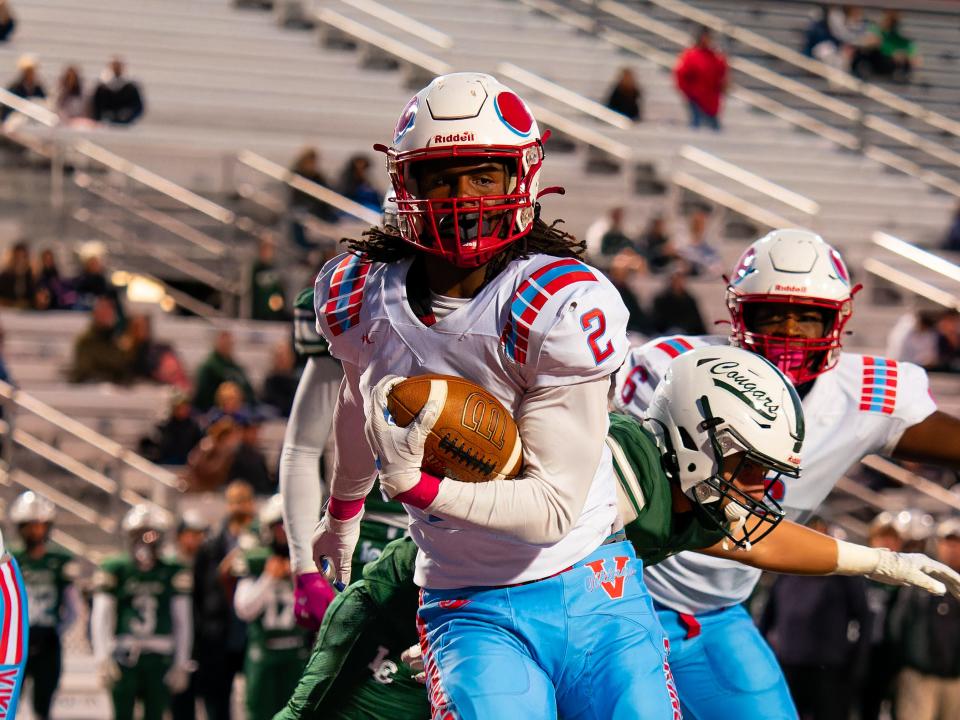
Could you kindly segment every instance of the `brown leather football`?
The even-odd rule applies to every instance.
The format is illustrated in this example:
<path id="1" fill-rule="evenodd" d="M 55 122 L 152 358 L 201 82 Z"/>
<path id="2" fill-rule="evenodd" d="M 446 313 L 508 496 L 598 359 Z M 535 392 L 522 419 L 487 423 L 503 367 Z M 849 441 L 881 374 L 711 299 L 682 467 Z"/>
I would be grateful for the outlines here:
<path id="1" fill-rule="evenodd" d="M 444 375 L 426 374 L 406 379 L 393 388 L 388 398 L 388 409 L 397 424 L 404 428 L 419 414 L 432 392 L 442 400 L 442 409 L 426 442 L 422 469 L 432 475 L 468 482 L 483 482 L 517 477 L 522 465 L 522 448 L 517 425 L 507 410 L 491 393 L 463 378 Z"/>

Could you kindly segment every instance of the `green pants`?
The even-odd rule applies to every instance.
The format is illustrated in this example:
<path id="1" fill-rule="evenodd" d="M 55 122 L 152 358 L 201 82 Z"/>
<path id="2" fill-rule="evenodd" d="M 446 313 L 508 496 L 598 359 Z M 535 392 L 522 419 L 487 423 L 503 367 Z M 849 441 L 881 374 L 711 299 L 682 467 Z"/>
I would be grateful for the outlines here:
<path id="1" fill-rule="evenodd" d="M 49 716 L 52 703 L 61 675 L 61 641 L 56 629 L 47 627 L 30 627 L 28 654 L 24 677 L 31 677 L 33 681 L 32 694 L 32 705 L 35 716 L 40 720 L 46 720 Z"/>
<path id="2" fill-rule="evenodd" d="M 247 720 L 269 720 L 284 707 L 296 688 L 308 658 L 309 648 L 305 647 L 295 650 L 282 650 L 256 657 L 260 653 L 248 651 L 244 671 L 246 679 L 246 698 Z"/>
<path id="3" fill-rule="evenodd" d="M 132 666 L 124 666 L 121 662 L 121 677 L 112 690 L 112 697 L 114 705 L 114 720 L 133 720 L 135 703 L 138 698 L 142 701 L 144 708 L 143 720 L 161 720 L 170 703 L 169 690 L 164 682 L 164 678 L 172 663 L 172 656 L 150 653 L 143 653 Z"/>

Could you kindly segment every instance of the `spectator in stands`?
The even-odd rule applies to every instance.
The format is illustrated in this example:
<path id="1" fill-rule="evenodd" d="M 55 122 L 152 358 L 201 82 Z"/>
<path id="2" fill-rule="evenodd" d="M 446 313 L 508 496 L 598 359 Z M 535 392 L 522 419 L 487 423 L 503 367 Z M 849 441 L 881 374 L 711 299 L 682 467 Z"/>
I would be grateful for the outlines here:
<path id="1" fill-rule="evenodd" d="M 79 69 L 74 65 L 69 65 L 63 71 L 58 81 L 57 91 L 54 102 L 54 107 L 61 121 L 65 123 L 71 123 L 77 120 L 84 122 L 89 121 L 90 115 L 89 99 L 85 96 Z"/>
<path id="2" fill-rule="evenodd" d="M 0 43 L 9 40 L 15 30 L 16 24 L 16 20 L 11 10 L 9 0 L 0 0 Z"/>
<path id="3" fill-rule="evenodd" d="M 890 79 L 894 82 L 905 83 L 909 82 L 914 68 L 918 63 L 914 42 L 902 34 L 900 27 L 900 12 L 895 10 L 884 10 L 878 23 L 870 26 L 867 37 L 862 47 L 858 49 L 854 56 L 851 68 L 852 73 L 862 79 L 868 80 L 873 76 Z"/>
<path id="4" fill-rule="evenodd" d="M 606 104 L 608 108 L 629 118 L 635 122 L 641 122 L 643 118 L 643 91 L 632 69 L 626 67 L 621 69 L 618 78 L 611 91 Z"/>
<path id="5" fill-rule="evenodd" d="M 166 343 L 156 341 L 153 335 L 151 318 L 143 314 L 138 314 L 130 317 L 125 331 L 119 339 L 120 348 L 131 358 L 133 381 L 144 380 L 166 384 L 185 390 L 189 389 L 190 382 L 180 360 L 172 346 Z"/>
<path id="6" fill-rule="evenodd" d="M 656 215 L 650 221 L 641 238 L 641 246 L 649 268 L 654 273 L 659 272 L 678 259 L 678 254 L 668 234 L 665 218 L 661 215 Z"/>
<path id="7" fill-rule="evenodd" d="M 709 277 L 721 277 L 724 267 L 720 254 L 709 242 L 709 214 L 705 210 L 695 209 L 691 214 L 688 221 L 688 234 L 685 242 L 679 249 L 679 254 L 687 263 L 691 275 Z"/>
<path id="8" fill-rule="evenodd" d="M 247 404 L 242 388 L 237 383 L 230 381 L 225 381 L 217 388 L 214 400 L 214 405 L 209 414 L 208 421 L 213 422 L 224 416 L 228 416 L 237 420 L 247 417 L 251 411 Z"/>
<path id="9" fill-rule="evenodd" d="M 69 375 L 70 381 L 75 383 L 98 382 L 127 383 L 132 377 L 132 364 L 130 355 L 122 350 L 116 337 L 117 315 L 114 301 L 103 295 L 95 301 L 91 314 L 91 323 L 87 330 L 77 338 L 74 345 L 72 366 Z"/>
<path id="10" fill-rule="evenodd" d="M 274 263 L 275 255 L 275 248 L 272 241 L 267 237 L 260 237 L 258 244 L 258 255 L 251 272 L 251 318 L 255 320 L 265 320 L 284 321 L 289 319 L 284 287 L 281 274 Z"/>
<path id="11" fill-rule="evenodd" d="M 17 60 L 18 77 L 7 88 L 11 93 L 27 100 L 43 100 L 47 97 L 45 89 L 38 75 L 38 62 L 36 57 L 26 53 Z M 0 120 L 5 120 L 13 110 L 5 105 L 0 110 Z"/>
<path id="12" fill-rule="evenodd" d="M 140 453 L 153 462 L 164 465 L 185 465 L 190 451 L 204 438 L 204 433 L 197 421 L 193 416 L 189 398 L 186 394 L 178 391 L 174 394 L 169 416 L 155 428 L 151 435 L 143 438 L 139 444 Z"/>
<path id="13" fill-rule="evenodd" d="M 205 540 L 208 529 L 208 523 L 198 511 L 192 508 L 187 508 L 181 515 L 176 527 L 176 535 L 173 555 L 176 561 L 193 573 L 198 554 Z M 172 720 L 196 720 L 196 673 L 191 673 L 189 684 L 183 692 L 172 695 L 170 704 Z"/>
<path id="14" fill-rule="evenodd" d="M 914 363 L 928 369 L 937 367 L 939 356 L 939 338 L 936 328 L 938 314 L 927 309 L 906 314 L 899 319 L 891 330 L 887 339 L 886 356 L 901 361 Z"/>
<path id="15" fill-rule="evenodd" d="M 383 196 L 375 187 L 369 178 L 370 160 L 365 154 L 355 154 L 349 158 L 341 174 L 338 188 L 340 193 L 346 197 L 378 213 L 382 210 Z"/>
<path id="16" fill-rule="evenodd" d="M 255 401 L 254 393 L 244 370 L 233 357 L 234 345 L 234 335 L 228 330 L 223 330 L 217 333 L 212 351 L 198 369 L 196 379 L 193 403 L 194 408 L 201 412 L 205 412 L 213 406 L 217 388 L 226 381 L 235 382 L 242 390 L 247 404 L 252 406 Z"/>
<path id="17" fill-rule="evenodd" d="M 949 310 L 942 313 L 936 323 L 936 330 L 938 338 L 937 351 L 937 361 L 932 370 L 944 372 L 960 372 L 960 313 L 956 310 Z"/>
<path id="18" fill-rule="evenodd" d="M 706 329 L 695 299 L 686 289 L 686 276 L 689 270 L 681 264 L 673 268 L 665 288 L 655 296 L 652 307 L 651 318 L 655 332 L 662 334 L 678 334 L 701 335 L 706 334 Z"/>
<path id="19" fill-rule="evenodd" d="M 66 283 L 61 279 L 53 251 L 48 248 L 41 252 L 38 266 L 34 272 L 35 286 L 34 307 L 39 310 L 54 310 L 68 307 L 72 302 L 72 291 L 68 290 Z"/>
<path id="20" fill-rule="evenodd" d="M 609 213 L 609 226 L 601 237 L 600 252 L 604 259 L 604 264 L 609 263 L 612 258 L 623 250 L 636 250 L 636 244 L 627 234 L 624 224 L 624 210 L 622 206 L 612 207 Z"/>
<path id="21" fill-rule="evenodd" d="M 960 252 L 960 203 L 957 203 L 952 220 L 943 244 L 943 249 L 954 252 Z"/>
<path id="22" fill-rule="evenodd" d="M 231 695 L 234 678 L 243 667 L 246 638 L 245 625 L 237 618 L 233 608 L 233 589 L 230 570 L 234 562 L 257 543 L 252 529 L 255 513 L 253 488 L 245 481 L 233 481 L 226 487 L 225 494 L 227 516 L 218 532 L 204 543 L 197 555 L 194 567 L 194 601 L 195 653 L 198 665 L 196 676 L 198 693 L 202 699 L 208 720 L 229 720 L 231 716 Z"/>
<path id="23" fill-rule="evenodd" d="M 113 300 L 118 311 L 122 316 L 122 310 L 117 289 L 107 277 L 105 273 L 103 257 L 106 250 L 105 246 L 99 240 L 82 243 L 77 253 L 81 261 L 81 273 L 71 280 L 71 285 L 75 296 L 73 308 L 83 310 L 92 308 L 95 300 L 100 297 L 105 296 Z"/>
<path id="24" fill-rule="evenodd" d="M 33 272 L 30 263 L 29 249 L 26 243 L 18 242 L 10 250 L 0 275 L 0 306 L 22 309 L 29 309 L 33 307 L 36 288 Z"/>
<path id="25" fill-rule="evenodd" d="M 299 189 L 291 187 L 288 208 L 291 240 L 297 247 L 308 250 L 315 249 L 317 244 L 310 239 L 308 231 L 309 218 L 315 218 L 328 223 L 338 222 L 338 213 L 332 206 Z M 296 158 L 290 171 L 292 175 L 299 175 L 323 187 L 330 187 L 330 183 L 320 169 L 318 151 L 314 148 L 308 147 L 303 149 Z"/>
<path id="26" fill-rule="evenodd" d="M 647 314 L 643 309 L 636 295 L 629 284 L 630 279 L 637 272 L 643 272 L 645 266 L 638 269 L 629 253 L 621 253 L 613 259 L 607 274 L 611 282 L 620 294 L 629 315 L 627 330 L 647 337 L 652 331 L 652 324 Z"/>
<path id="27" fill-rule="evenodd" d="M 799 715 L 803 720 L 847 720 L 864 665 L 869 619 L 864 578 L 834 575 L 823 577 L 780 575 L 773 584 L 758 627 L 772 645 L 783 670 Z M 827 532 L 826 523 L 816 518 L 809 525 L 820 532 Z"/>
<path id="28" fill-rule="evenodd" d="M 867 602 L 870 614 L 867 655 L 864 678 L 860 687 L 859 710 L 859 720 L 879 720 L 883 706 L 892 704 L 895 679 L 899 668 L 896 650 L 891 644 L 887 628 L 889 613 L 898 594 L 900 587 L 872 581 L 866 583 Z M 883 512 L 870 523 L 868 543 L 871 548 L 884 548 L 896 552 L 903 551 L 903 540 L 895 518 L 891 513 Z"/>
<path id="29" fill-rule="evenodd" d="M 216 491 L 223 487 L 231 477 L 230 473 L 239 446 L 242 441 L 242 429 L 236 417 L 229 415 L 223 415 L 208 426 L 204 435 L 187 456 L 187 467 L 184 477 L 188 490 L 192 492 L 207 492 Z"/>
<path id="30" fill-rule="evenodd" d="M 99 122 L 127 125 L 136 122 L 144 113 L 144 105 L 139 85 L 126 76 L 124 64 L 121 58 L 115 56 L 103 73 L 93 95 L 91 115 L 93 119 Z"/>
<path id="31" fill-rule="evenodd" d="M 866 24 L 864 20 L 862 8 L 858 6 L 833 6 L 822 6 L 818 15 L 811 23 L 807 30 L 803 53 L 840 70 L 849 70 L 855 52 L 866 40 Z"/>
<path id="32" fill-rule="evenodd" d="M 697 33 L 695 44 L 680 55 L 674 70 L 677 87 L 687 100 L 690 114 L 690 126 L 696 128 L 705 125 L 715 130 L 720 130 L 719 118 L 722 96 L 726 92 L 728 81 L 727 76 L 728 72 L 727 61 L 724 55 L 713 46 L 711 29 L 702 26 Z"/>
<path id="33" fill-rule="evenodd" d="M 913 588 L 902 588 L 891 612 L 890 623 L 891 638 L 899 651 L 903 667 L 898 678 L 895 717 L 913 720 L 932 720 L 960 717 L 960 600 L 949 594 L 938 596 Z M 937 553 L 939 560 L 955 570 L 960 570 L 960 518 L 955 517 L 941 523 L 937 529 Z"/>
<path id="34" fill-rule="evenodd" d="M 256 495 L 262 497 L 268 497 L 278 492 L 277 479 L 271 474 L 267 468 L 266 458 L 259 446 L 259 432 L 261 424 L 261 418 L 256 414 L 249 414 L 238 423 L 240 433 L 239 442 L 235 450 L 229 473 L 230 478 L 245 480 L 252 486 Z"/>
<path id="35" fill-rule="evenodd" d="M 296 357 L 292 347 L 288 340 L 278 342 L 274 349 L 271 369 L 264 381 L 261 397 L 262 402 L 266 405 L 273 408 L 282 417 L 289 417 L 299 378 L 295 371 L 296 363 Z"/>

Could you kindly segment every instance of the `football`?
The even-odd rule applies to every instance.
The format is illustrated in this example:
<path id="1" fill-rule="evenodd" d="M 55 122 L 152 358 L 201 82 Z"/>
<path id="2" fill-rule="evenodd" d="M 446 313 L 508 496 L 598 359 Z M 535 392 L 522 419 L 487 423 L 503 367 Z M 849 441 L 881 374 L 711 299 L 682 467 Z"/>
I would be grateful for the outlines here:
<path id="1" fill-rule="evenodd" d="M 507 409 L 490 393 L 478 385 L 459 377 L 443 375 L 428 374 L 409 378 L 395 386 L 388 397 L 388 409 L 397 424 L 404 428 L 417 416 L 433 392 L 442 398 L 442 410 L 426 442 L 422 469 L 433 475 L 468 482 L 483 482 L 517 477 L 522 465 L 522 448 L 517 426 Z"/>

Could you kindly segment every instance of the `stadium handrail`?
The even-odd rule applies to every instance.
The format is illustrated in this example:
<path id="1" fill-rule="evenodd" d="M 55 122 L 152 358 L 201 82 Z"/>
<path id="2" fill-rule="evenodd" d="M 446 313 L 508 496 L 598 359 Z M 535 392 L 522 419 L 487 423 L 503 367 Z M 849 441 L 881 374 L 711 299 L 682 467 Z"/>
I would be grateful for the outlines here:
<path id="1" fill-rule="evenodd" d="M 873 244 L 886 249 L 904 258 L 935 272 L 951 281 L 960 282 L 960 266 L 935 254 L 914 245 L 883 231 L 875 231 L 871 237 Z"/>
<path id="2" fill-rule="evenodd" d="M 705 26 L 746 46 L 772 56 L 795 67 L 826 79 L 836 86 L 858 93 L 895 111 L 913 117 L 941 131 L 960 138 L 960 122 L 952 119 L 869 82 L 863 81 L 847 73 L 752 31 L 735 25 L 707 11 L 696 8 L 680 0 L 649 0 L 650 3 L 684 18 Z"/>
<path id="3" fill-rule="evenodd" d="M 728 61 L 731 67 L 777 89 L 793 95 L 857 124 L 874 130 L 890 138 L 938 158 L 948 164 L 954 165 L 950 148 L 900 128 L 894 133 L 891 128 L 896 126 L 874 115 L 865 114 L 853 105 L 834 98 L 746 59 L 734 57 Z M 660 21 L 648 17 L 613 0 L 579 0 L 592 10 L 598 9 L 613 15 L 622 21 L 663 38 L 683 48 L 689 44 L 688 34 Z M 887 150 L 875 154 L 867 153 L 867 149 L 876 149 L 857 140 L 852 149 L 858 149 L 885 164 L 946 192 L 960 196 L 960 186 L 949 178 L 933 171 L 921 168 L 908 160 Z M 645 57 L 663 67 L 672 68 L 676 57 L 658 50 L 651 54 L 652 46 L 615 31 L 606 30 L 591 22 L 594 33 L 599 37 Z M 568 22 L 571 13 L 555 13 L 556 4 L 550 0 L 519 0 L 524 4 Z M 775 106 L 755 104 L 755 95 L 740 92 L 745 88 L 733 88 L 729 94 L 765 111 Z M 811 118 L 802 127 L 834 141 L 836 135 L 822 133 L 822 124 Z M 799 118 L 796 114 L 777 114 L 790 123 Z M 843 146 L 851 147 L 844 141 Z"/>
<path id="4" fill-rule="evenodd" d="M 862 464 L 905 487 L 912 489 L 955 510 L 960 510 L 960 496 L 936 483 L 912 472 L 892 461 L 876 455 L 869 455 L 861 460 Z"/>
<path id="5" fill-rule="evenodd" d="M 310 180 L 277 163 L 249 150 L 243 150 L 237 154 L 237 161 L 243 165 L 322 201 L 346 214 L 371 225 L 380 225 L 380 214 L 324 186 Z"/>
<path id="6" fill-rule="evenodd" d="M 441 49 L 448 50 L 453 48 L 454 42 L 451 36 L 373 0 L 341 0 L 343 3 L 388 23 L 398 29 L 421 39 Z"/>
<path id="7" fill-rule="evenodd" d="M 816 216 L 820 211 L 820 205 L 815 201 L 741 167 L 691 145 L 684 145 L 678 154 L 682 158 L 768 196 L 772 199 L 789 206 L 807 215 Z"/>
<path id="8" fill-rule="evenodd" d="M 682 171 L 672 173 L 670 180 L 674 186 L 681 188 L 712 201 L 761 224 L 772 229 L 795 227 L 795 223 L 775 213 L 739 197 L 730 192 Z"/>
<path id="9" fill-rule="evenodd" d="M 163 486 L 172 490 L 181 491 L 181 482 L 174 474 L 140 456 L 111 439 L 95 431 L 43 402 L 26 392 L 0 380 L 0 400 L 4 400 L 11 405 L 29 412 L 60 430 L 89 445 L 122 464 L 141 473 Z"/>
<path id="10" fill-rule="evenodd" d="M 452 71 L 452 66 L 446 62 L 422 52 L 408 45 L 364 25 L 328 8 L 323 8 L 313 15 L 318 26 L 328 26 L 348 35 L 365 45 L 375 47 L 388 54 L 415 67 L 426 70 L 434 75 L 443 75 Z"/>
<path id="11" fill-rule="evenodd" d="M 929 300 L 934 303 L 947 308 L 960 310 L 960 298 L 933 285 L 917 278 L 890 265 L 874 258 L 866 258 L 863 263 L 863 270 L 881 279 L 899 286 L 909 292 Z"/>

